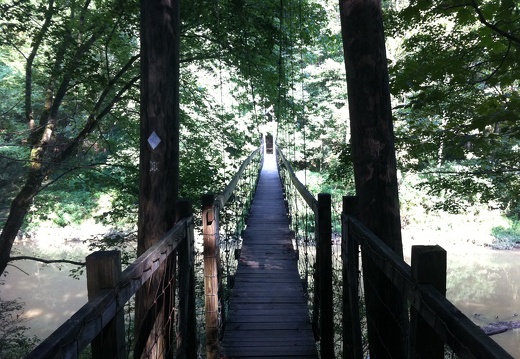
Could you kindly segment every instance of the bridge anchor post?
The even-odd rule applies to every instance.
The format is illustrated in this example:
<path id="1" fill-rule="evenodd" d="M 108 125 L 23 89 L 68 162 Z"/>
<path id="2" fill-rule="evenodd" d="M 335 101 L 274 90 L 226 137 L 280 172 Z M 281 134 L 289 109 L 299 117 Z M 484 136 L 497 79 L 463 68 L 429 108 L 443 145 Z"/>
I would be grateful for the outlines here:
<path id="1" fill-rule="evenodd" d="M 121 256 L 120 251 L 97 251 L 86 257 L 86 268 L 87 280 L 88 300 L 91 301 L 105 290 L 114 289 L 120 280 L 121 274 Z M 126 358 L 125 341 L 124 308 L 116 308 L 117 312 L 112 320 L 108 323 L 97 337 L 91 342 L 92 357 L 97 359 L 122 358 Z"/>
<path id="2" fill-rule="evenodd" d="M 204 249 L 203 248 L 204 264 L 204 281 L 205 303 L 206 341 L 206 359 L 220 359 L 219 326 L 219 252 L 217 213 L 216 215 L 214 205 L 215 198 L 213 194 L 207 194 L 202 197 L 202 225 Z"/>
<path id="3" fill-rule="evenodd" d="M 445 250 L 438 245 L 428 246 L 416 245 L 412 246 L 411 267 L 412 277 L 417 280 L 418 284 L 432 285 L 436 290 L 444 296 L 446 295 L 446 279 L 447 255 Z M 444 359 L 444 342 L 427 323 L 414 307 L 410 307 L 410 351 L 411 357 L 434 359 Z"/>

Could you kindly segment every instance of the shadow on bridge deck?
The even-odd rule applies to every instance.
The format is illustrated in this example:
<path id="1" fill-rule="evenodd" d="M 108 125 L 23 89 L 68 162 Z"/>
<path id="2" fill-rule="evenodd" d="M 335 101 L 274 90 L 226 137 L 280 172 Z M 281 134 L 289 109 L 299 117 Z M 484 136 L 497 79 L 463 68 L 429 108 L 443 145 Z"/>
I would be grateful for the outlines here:
<path id="1" fill-rule="evenodd" d="M 318 358 L 317 351 L 309 318 L 307 306 L 297 268 L 297 262 L 292 245 L 288 219 L 286 215 L 281 184 L 276 165 L 275 155 L 267 154 L 265 159 L 244 237 L 242 249 L 230 303 L 229 314 L 222 343 L 222 352 L 229 358 Z"/>

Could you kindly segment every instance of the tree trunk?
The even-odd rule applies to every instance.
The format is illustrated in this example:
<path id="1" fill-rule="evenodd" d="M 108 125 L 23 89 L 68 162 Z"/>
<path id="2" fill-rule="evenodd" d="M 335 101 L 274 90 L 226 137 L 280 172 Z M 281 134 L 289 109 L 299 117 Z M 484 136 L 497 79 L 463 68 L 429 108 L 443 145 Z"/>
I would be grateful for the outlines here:
<path id="1" fill-rule="evenodd" d="M 59 164 L 52 161 L 44 164 L 55 128 L 59 110 L 68 91 L 73 71 L 82 55 L 88 51 L 97 39 L 99 34 L 92 34 L 89 39 L 76 50 L 73 62 L 69 64 L 67 68 L 63 70 L 63 75 L 55 95 L 53 91 L 56 80 L 53 76 L 49 81 L 45 103 L 39 119 L 39 126 L 31 131 L 28 139 L 31 149 L 29 161 L 30 165 L 23 188 L 12 201 L 9 214 L 0 236 L 0 276 L 9 262 L 10 253 L 16 237 L 28 212 L 33 199 L 41 190 L 43 181 L 53 171 L 53 166 Z M 25 96 L 31 96 L 32 80 L 32 61 L 41 43 L 36 42 L 26 65 Z M 29 127 L 34 127 L 34 117 L 32 112 L 31 98 L 26 99 L 25 108 Z M 64 54 L 69 43 L 64 39 L 60 44 L 57 53 Z M 58 55 L 54 65 L 56 69 L 63 66 L 64 57 Z M 50 18 L 46 18 L 46 24 L 50 23 Z M 67 158 L 60 158 L 64 161 Z"/>
<path id="2" fill-rule="evenodd" d="M 403 256 L 401 233 L 394 143 L 386 53 L 380 0 L 340 0 L 340 11 L 347 81 L 351 129 L 351 138 L 357 196 L 359 200 L 358 206 L 359 219 L 401 257 Z M 407 332 L 407 319 L 405 304 L 400 295 L 383 274 L 375 270 L 370 258 L 363 257 L 365 296 L 367 311 L 368 333 L 371 358 L 407 358 L 406 336 Z"/>
<path id="3" fill-rule="evenodd" d="M 32 203 L 34 197 L 40 189 L 43 178 L 40 170 L 29 176 L 24 186 L 11 203 L 10 211 L 2 231 L 0 234 L 0 275 L 4 272 L 10 259 L 11 250 L 17 235 L 22 225 L 26 215 Z"/>
<path id="4" fill-rule="evenodd" d="M 28 127 L 31 131 L 29 142 L 32 146 L 30 162 L 31 166 L 27 175 L 25 183 L 21 190 L 16 196 L 11 203 L 9 214 L 0 235 L 0 275 L 2 275 L 6 268 L 9 261 L 12 247 L 31 205 L 33 198 L 40 190 L 44 175 L 41 169 L 41 162 L 44 149 L 42 145 L 42 135 L 46 134 L 35 130 L 34 117 L 32 106 L 32 73 L 34 60 L 51 23 L 54 10 L 54 0 L 50 0 L 45 15 L 45 19 L 33 41 L 31 51 L 26 61 L 25 72 L 25 110 Z M 47 122 L 52 102 L 52 93 L 48 93 L 40 121 Z"/>
<path id="5" fill-rule="evenodd" d="M 156 242 L 174 225 L 175 217 L 174 205 L 178 197 L 179 179 L 179 47 L 180 37 L 179 0 L 141 0 L 141 99 L 140 180 L 138 234 L 138 256 L 143 253 Z M 156 357 L 152 353 L 163 354 L 172 348 L 171 337 L 161 335 L 164 325 L 171 327 L 175 323 L 164 323 L 164 308 L 153 308 L 154 300 L 163 298 L 156 298 L 157 289 L 163 285 L 161 272 L 165 272 L 165 267 L 171 267 L 173 263 L 167 263 L 138 293 L 136 300 L 136 335 L 137 341 L 134 353 L 135 359 L 146 355 Z M 156 332 L 161 338 L 158 343 L 153 343 Z"/>
<path id="6" fill-rule="evenodd" d="M 11 203 L 9 214 L 5 224 L 0 235 L 0 275 L 4 272 L 10 259 L 10 255 L 12 247 L 32 203 L 34 197 L 40 191 L 42 184 L 47 172 L 42 164 L 49 140 L 52 134 L 53 120 L 49 119 L 52 106 L 52 92 L 48 91 L 45 105 L 40 118 L 40 124 L 43 126 L 38 130 L 33 130 L 28 138 L 32 146 L 30 156 L 30 166 L 23 187 L 15 197 Z"/>

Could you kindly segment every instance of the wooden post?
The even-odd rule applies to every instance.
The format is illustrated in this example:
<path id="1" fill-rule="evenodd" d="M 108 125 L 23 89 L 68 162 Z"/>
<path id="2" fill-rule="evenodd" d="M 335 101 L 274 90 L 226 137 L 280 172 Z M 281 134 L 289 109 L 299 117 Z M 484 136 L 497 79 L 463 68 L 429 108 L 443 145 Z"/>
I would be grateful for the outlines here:
<path id="1" fill-rule="evenodd" d="M 197 354 L 196 350 L 195 295 L 195 284 L 193 252 L 194 239 L 193 232 L 193 225 L 186 229 L 186 237 L 179 245 L 178 251 L 179 271 L 179 304 L 178 321 L 177 344 L 177 357 L 182 359 L 186 358 L 195 359 Z M 185 200 L 177 201 L 176 218 L 176 222 L 184 218 L 192 215 L 191 205 L 189 201 Z"/>
<path id="2" fill-rule="evenodd" d="M 121 276 L 121 256 L 119 251 L 97 251 L 86 257 L 86 267 L 88 298 L 89 302 L 104 290 L 115 288 L 119 281 Z M 117 312 L 114 318 L 109 322 L 95 339 L 91 342 L 92 358 L 101 359 L 126 358 L 125 339 L 124 312 L 122 308 L 117 308 Z"/>
<path id="3" fill-rule="evenodd" d="M 206 342 L 206 359 L 220 359 L 219 339 L 218 310 L 219 303 L 218 292 L 219 287 L 218 276 L 218 265 L 219 259 L 214 206 L 214 194 L 207 194 L 202 197 L 202 219 L 203 241 L 204 247 L 203 251 L 204 263 L 204 279 L 205 301 Z"/>
<path id="4" fill-rule="evenodd" d="M 332 283 L 332 252 L 331 233 L 332 229 L 331 220 L 331 194 L 321 193 L 318 196 L 318 237 L 317 248 L 319 259 L 318 274 L 320 285 L 320 348 L 321 358 L 334 358 L 333 302 Z"/>
<path id="5" fill-rule="evenodd" d="M 321 336 L 321 332 L 320 311 L 321 307 L 320 303 L 321 297 L 321 285 L 319 273 L 320 264 L 321 260 L 320 249 L 321 247 L 319 239 L 319 215 L 314 215 L 315 229 L 316 249 L 315 264 L 312 273 L 312 280 L 314 284 L 313 291 L 313 296 L 311 324 L 312 324 L 315 340 L 318 341 Z M 307 281 L 307 274 L 305 278 Z M 307 227 L 305 230 L 307 231 Z"/>
<path id="6" fill-rule="evenodd" d="M 342 219 L 342 244 L 341 242 L 342 254 L 343 298 L 343 359 L 363 359 L 363 354 L 360 314 L 359 313 L 359 283 L 358 279 L 359 269 L 359 244 L 348 234 L 348 223 Z M 357 197 L 353 196 L 343 196 L 343 214 L 347 215 L 356 216 L 357 208 Z"/>
<path id="7" fill-rule="evenodd" d="M 432 246 L 412 246 L 411 269 L 413 278 L 417 280 L 418 284 L 426 284 L 431 285 L 436 289 L 444 296 L 446 295 L 446 279 L 447 255 L 445 250 L 437 245 Z M 426 322 L 412 306 L 410 313 L 410 357 L 415 358 L 436 359 L 440 359 L 444 358 L 444 342 Z"/>

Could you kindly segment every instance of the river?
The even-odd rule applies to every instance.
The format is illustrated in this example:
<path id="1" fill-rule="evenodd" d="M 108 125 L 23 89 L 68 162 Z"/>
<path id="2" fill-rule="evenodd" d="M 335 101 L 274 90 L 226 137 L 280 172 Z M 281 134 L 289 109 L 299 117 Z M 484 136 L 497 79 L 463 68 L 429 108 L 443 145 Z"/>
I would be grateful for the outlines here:
<path id="1" fill-rule="evenodd" d="M 42 264 L 38 262 L 22 260 L 14 263 L 19 269 L 12 267 L 7 267 L 9 272 L 5 279 L 5 285 L 1 287 L 0 297 L 4 300 L 18 299 L 25 304 L 25 315 L 27 319 L 26 326 L 30 327 L 29 334 L 35 335 L 39 338 L 44 338 L 48 336 L 82 306 L 87 302 L 86 278 L 84 274 L 80 275 L 78 279 L 74 279 L 69 275 L 70 271 L 74 267 L 70 265 Z"/>
<path id="2" fill-rule="evenodd" d="M 520 320 L 520 251 L 514 250 L 494 250 L 486 248 L 471 246 L 464 251 L 456 250 L 448 251 L 447 298 L 478 325 L 483 326 L 491 322 Z M 520 329 L 515 329 L 491 337 L 516 358 L 520 358 Z"/>
<path id="3" fill-rule="evenodd" d="M 499 321 L 507 321 L 520 320 L 520 262 L 520 251 L 514 250 L 495 250 L 488 247 L 477 246 L 470 243 L 462 245 L 447 244 L 442 246 L 447 252 L 447 291 L 446 296 L 456 307 L 476 324 L 482 326 Z M 520 328 L 491 336 L 497 342 L 512 355 L 516 358 L 520 358 Z M 405 259 L 409 264 L 411 249 L 406 245 L 404 249 Z"/>

